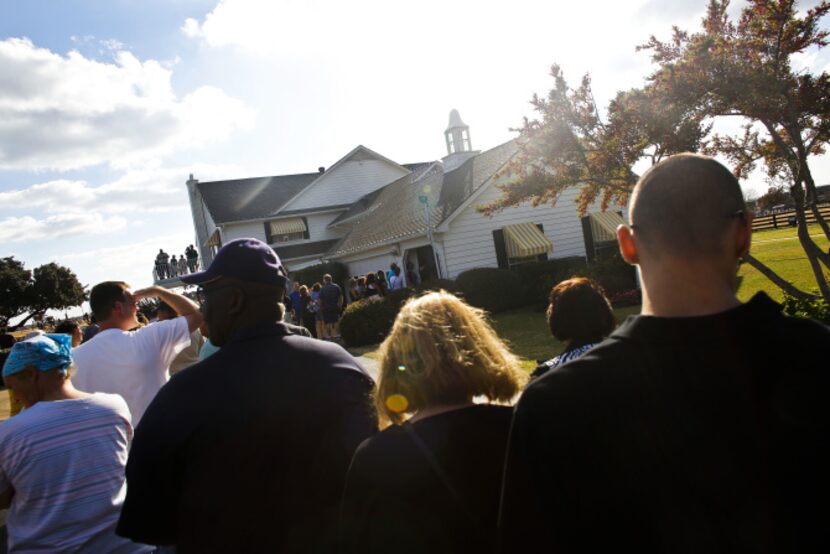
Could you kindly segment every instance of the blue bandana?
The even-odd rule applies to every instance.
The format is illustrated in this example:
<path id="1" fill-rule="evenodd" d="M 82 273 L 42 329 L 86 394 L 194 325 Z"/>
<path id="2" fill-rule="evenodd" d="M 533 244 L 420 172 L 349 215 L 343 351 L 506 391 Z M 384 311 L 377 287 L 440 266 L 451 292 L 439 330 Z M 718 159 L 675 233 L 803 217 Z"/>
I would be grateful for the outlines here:
<path id="1" fill-rule="evenodd" d="M 3 377 L 13 375 L 22 371 L 28 366 L 32 366 L 41 371 L 48 371 L 58 368 L 64 374 L 72 363 L 71 348 L 71 336 L 63 334 L 46 334 L 16 343 L 11 350 L 3 367 Z"/>

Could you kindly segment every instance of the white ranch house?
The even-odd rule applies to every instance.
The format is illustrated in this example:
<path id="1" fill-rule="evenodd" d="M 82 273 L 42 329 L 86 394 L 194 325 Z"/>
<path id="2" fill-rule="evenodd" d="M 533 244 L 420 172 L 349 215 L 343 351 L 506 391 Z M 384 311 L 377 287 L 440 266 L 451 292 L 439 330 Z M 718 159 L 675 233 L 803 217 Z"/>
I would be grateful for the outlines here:
<path id="1" fill-rule="evenodd" d="M 576 216 L 573 190 L 562 195 L 555 207 L 525 205 L 504 210 L 491 218 L 480 214 L 475 207 L 495 200 L 501 194 L 496 185 L 506 180 L 495 175 L 517 151 L 515 140 L 484 151 L 472 150 L 468 126 L 463 123 L 457 111 L 453 109 L 445 134 L 447 155 L 440 160 L 402 165 L 360 145 L 327 169 L 312 173 L 221 181 L 201 182 L 191 176 L 187 183 L 198 248 L 206 266 L 221 245 L 236 238 L 254 237 L 271 244 L 289 271 L 326 261 L 345 262 L 352 276 L 388 269 L 393 261 L 403 268 L 409 263 L 422 278 L 454 278 L 465 270 L 481 267 L 506 267 L 548 257 L 592 256 L 614 239 L 613 230 L 621 219 L 617 213 L 592 214 L 581 220 Z"/>

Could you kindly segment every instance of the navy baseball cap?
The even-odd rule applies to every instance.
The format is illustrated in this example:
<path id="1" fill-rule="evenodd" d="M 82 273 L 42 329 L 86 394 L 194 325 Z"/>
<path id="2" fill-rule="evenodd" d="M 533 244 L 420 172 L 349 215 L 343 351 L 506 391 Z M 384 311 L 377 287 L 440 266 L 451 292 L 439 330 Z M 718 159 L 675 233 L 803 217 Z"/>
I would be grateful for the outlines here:
<path id="1" fill-rule="evenodd" d="M 231 241 L 222 247 L 218 252 L 208 268 L 204 271 L 180 276 L 181 281 L 187 284 L 204 284 L 223 277 L 265 284 L 278 284 L 285 287 L 287 280 L 287 273 L 275 251 L 265 243 L 255 238 L 244 238 Z"/>

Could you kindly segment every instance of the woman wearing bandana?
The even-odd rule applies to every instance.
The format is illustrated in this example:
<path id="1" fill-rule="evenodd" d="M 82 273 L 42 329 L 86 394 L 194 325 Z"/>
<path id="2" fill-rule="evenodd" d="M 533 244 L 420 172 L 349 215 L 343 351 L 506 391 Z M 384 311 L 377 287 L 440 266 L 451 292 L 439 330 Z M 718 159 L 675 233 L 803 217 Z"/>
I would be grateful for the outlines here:
<path id="1" fill-rule="evenodd" d="M 126 490 L 124 468 L 132 435 L 129 410 L 121 396 L 100 393 L 90 394 L 74 389 L 68 377 L 72 363 L 71 338 L 67 335 L 39 335 L 15 344 L 3 367 L 4 380 L 25 408 L 22 412 L 0 425 L 0 509 L 8 507 L 7 526 L 9 552 L 150 552 L 152 547 L 136 544 L 115 535 L 114 531 Z"/>

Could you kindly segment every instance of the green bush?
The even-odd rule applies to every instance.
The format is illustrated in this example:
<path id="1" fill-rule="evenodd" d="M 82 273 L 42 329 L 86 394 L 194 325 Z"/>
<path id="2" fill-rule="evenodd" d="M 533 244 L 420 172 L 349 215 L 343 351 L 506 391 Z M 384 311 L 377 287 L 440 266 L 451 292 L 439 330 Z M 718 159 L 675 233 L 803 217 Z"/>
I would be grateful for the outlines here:
<path id="1" fill-rule="evenodd" d="M 310 288 L 316 282 L 322 283 L 324 274 L 331 274 L 333 282 L 343 286 L 348 278 L 348 270 L 347 266 L 339 262 L 329 262 L 311 266 L 291 272 L 290 277 L 292 281 L 307 285 Z"/>
<path id="2" fill-rule="evenodd" d="M 524 287 L 518 274 L 510 270 L 490 268 L 478 268 L 463 272 L 457 277 L 456 282 L 460 292 L 468 303 L 492 313 L 496 313 L 526 305 L 526 300 Z"/>
<path id="3" fill-rule="evenodd" d="M 607 295 L 612 296 L 637 288 L 635 268 L 624 261 L 618 252 L 613 255 L 594 262 L 582 270 L 575 273 L 575 275 L 587 277 L 591 278 L 598 282 L 605 290 Z"/>
<path id="4" fill-rule="evenodd" d="M 417 285 L 415 290 L 419 293 L 423 293 L 429 291 L 435 291 L 444 290 L 454 294 L 458 294 L 461 292 L 456 281 L 449 279 L 435 279 L 431 280 L 425 281 Z"/>
<path id="5" fill-rule="evenodd" d="M 383 340 L 389 332 L 400 309 L 404 302 L 416 292 L 412 289 L 400 289 L 389 293 L 383 297 L 377 296 L 357 301 L 347 306 L 340 321 L 340 334 L 348 346 L 363 346 L 377 343 Z"/>
<path id="6" fill-rule="evenodd" d="M 584 271 L 586 264 L 584 257 L 567 257 L 519 265 L 511 270 L 519 275 L 526 293 L 526 304 L 532 304 L 539 308 L 546 308 L 550 291 L 553 286 L 579 272 Z"/>
<path id="7" fill-rule="evenodd" d="M 784 292 L 783 309 L 784 313 L 793 316 L 808 318 L 830 325 L 830 306 L 823 298 L 819 298 L 812 300 L 804 300 L 798 299 Z M 816 290 L 814 294 L 818 294 Z"/>

